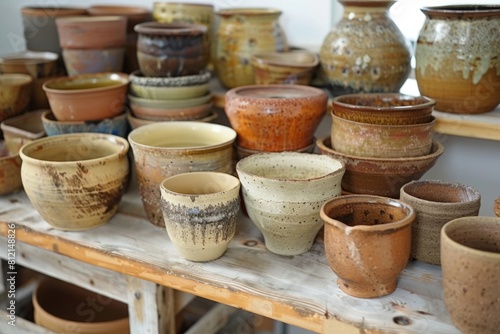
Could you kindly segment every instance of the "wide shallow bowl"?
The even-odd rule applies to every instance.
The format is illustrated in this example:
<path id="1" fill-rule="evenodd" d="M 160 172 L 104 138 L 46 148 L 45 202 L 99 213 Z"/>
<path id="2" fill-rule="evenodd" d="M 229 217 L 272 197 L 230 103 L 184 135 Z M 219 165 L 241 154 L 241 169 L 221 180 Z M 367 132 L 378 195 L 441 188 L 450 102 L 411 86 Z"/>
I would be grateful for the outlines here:
<path id="1" fill-rule="evenodd" d="M 144 76 L 139 69 L 130 74 L 130 82 L 136 85 L 151 87 L 179 87 L 186 86 L 199 85 L 204 84 L 209 82 L 211 78 L 211 74 L 209 71 L 205 70 L 200 71 L 198 74 L 174 77 L 154 77 Z"/>
<path id="2" fill-rule="evenodd" d="M 209 88 L 208 83 L 205 83 L 197 85 L 188 86 L 170 87 L 166 86 L 162 87 L 143 86 L 132 83 L 130 85 L 130 90 L 132 94 L 138 97 L 156 100 L 176 100 L 197 98 L 198 97 L 203 96 L 209 93 Z"/>
<path id="3" fill-rule="evenodd" d="M 130 333 L 129 324 L 128 309 L 126 304 L 62 281 L 51 278 L 45 278 L 36 288 L 33 294 L 32 298 L 34 309 L 34 317 L 35 323 L 44 328 L 58 333 L 79 334 L 107 334 Z"/>
<path id="4" fill-rule="evenodd" d="M 137 104 L 131 101 L 130 108 L 135 116 L 142 119 L 156 121 L 165 121 L 198 120 L 209 116 L 213 108 L 213 102 L 210 102 L 194 106 L 177 108 L 148 107 Z"/>
<path id="5" fill-rule="evenodd" d="M 0 195 L 5 195 L 22 189 L 21 171 L 21 167 L 22 161 L 18 153 L 18 150 L 10 150 L 3 140 L 0 140 Z"/>
<path id="6" fill-rule="evenodd" d="M 0 122 L 4 120 L 18 115 L 26 111 L 32 98 L 33 78 L 27 74 L 0 74 Z"/>
<path id="7" fill-rule="evenodd" d="M 16 152 L 26 143 L 45 136 L 46 134 L 42 124 L 41 115 L 47 110 L 38 110 L 34 111 L 31 111 L 15 117 L 10 118 L 1 122 L 0 127 L 4 137 L 5 143 L 11 151 Z"/>
<path id="8" fill-rule="evenodd" d="M 23 161 L 21 171 L 21 177 L 25 191 L 33 206 L 46 221 L 55 228 L 65 230 L 85 230 L 104 224 L 113 216 L 116 211 L 128 180 L 129 172 L 128 151 L 129 145 L 126 139 L 114 135 L 91 133 L 79 133 L 54 136 L 38 139 L 23 146 L 20 151 L 20 155 Z"/>
<path id="9" fill-rule="evenodd" d="M 57 72 L 57 63 L 59 58 L 59 54 L 49 52 L 23 51 L 17 53 L 0 56 L 0 73 L 15 73 L 28 74 L 35 78 L 40 78 L 54 76 Z"/>
<path id="10" fill-rule="evenodd" d="M 138 97 L 129 94 L 128 98 L 131 105 L 137 105 L 145 107 L 154 108 L 170 109 L 185 108 L 202 105 L 212 101 L 213 97 L 214 96 L 210 93 L 205 94 L 205 95 L 193 98 L 180 99 L 172 100 L 158 100 Z"/>
<path id="11" fill-rule="evenodd" d="M 444 146 L 437 141 L 434 141 L 430 153 L 424 156 L 407 158 L 376 158 L 360 157 L 343 154 L 332 149 L 330 137 L 323 137 L 316 140 L 316 145 L 320 152 L 331 156 L 345 163 L 346 168 L 346 172 L 342 180 L 342 186 L 343 190 L 350 193 L 375 195 L 384 196 L 395 198 L 399 197 L 400 189 L 403 185 L 411 181 L 420 179 L 424 173 L 428 171 L 435 163 L 444 151 Z"/>
<path id="12" fill-rule="evenodd" d="M 144 119 L 134 116 L 132 112 L 127 112 L 126 115 L 127 115 L 127 119 L 131 129 L 134 129 L 144 125 L 146 125 L 160 122 L 167 121 L 168 120 L 163 120 L 159 121 Z M 218 113 L 216 111 L 212 110 L 208 115 L 202 118 L 194 120 L 197 122 L 210 122 L 214 120 L 218 117 Z M 171 121 L 175 121 L 177 120 L 173 120 Z"/>
<path id="13" fill-rule="evenodd" d="M 331 105 L 333 114 L 344 119 L 359 122 L 384 125 L 406 125 L 411 124 L 426 123 L 431 121 L 431 115 L 435 104 L 435 100 L 422 96 L 413 96 L 396 93 L 360 93 L 358 94 L 352 94 L 342 95 L 333 99 Z"/>
<path id="14" fill-rule="evenodd" d="M 90 121 L 99 120 L 116 116 L 122 113 L 125 107 L 126 98 L 129 82 L 128 75 L 123 73 L 111 73 L 105 72 L 101 73 L 87 74 L 70 77 L 68 76 L 52 79 L 44 83 L 43 88 L 47 95 L 51 109 L 57 119 L 63 121 Z"/>
<path id="15" fill-rule="evenodd" d="M 128 132 L 128 125 L 126 116 L 126 112 L 112 118 L 109 118 L 96 121 L 60 121 L 56 119 L 52 111 L 46 109 L 41 116 L 41 120 L 43 128 L 48 136 L 52 136 L 61 134 L 80 133 L 84 132 L 95 133 L 102 133 L 115 135 L 126 138 Z"/>

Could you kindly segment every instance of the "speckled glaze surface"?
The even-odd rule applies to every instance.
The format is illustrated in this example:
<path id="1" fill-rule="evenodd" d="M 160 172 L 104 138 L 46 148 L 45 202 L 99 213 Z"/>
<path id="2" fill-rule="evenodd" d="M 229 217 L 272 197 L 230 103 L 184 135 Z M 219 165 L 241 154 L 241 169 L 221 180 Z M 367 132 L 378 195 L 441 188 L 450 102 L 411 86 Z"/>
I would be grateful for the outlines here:
<path id="1" fill-rule="evenodd" d="M 397 92 L 406 80 L 411 70 L 410 62 L 411 56 L 410 49 L 404 38 L 403 34 L 388 15 L 388 9 L 395 1 L 351 1 L 345 0 L 340 2 L 344 8 L 343 16 L 324 40 L 320 52 L 320 60 L 323 70 L 327 77 L 334 95 L 339 95 L 360 92 Z"/>
<path id="2" fill-rule="evenodd" d="M 403 186 L 400 191 L 400 200 L 410 205 L 415 209 L 416 217 L 412 225 L 412 239 L 411 256 L 414 258 L 423 262 L 440 265 L 440 232 L 442 227 L 448 222 L 457 218 L 469 216 L 477 216 L 479 212 L 481 203 L 481 195 L 475 188 L 460 183 L 440 180 L 420 180 L 409 182 Z"/>
<path id="3" fill-rule="evenodd" d="M 343 162 L 346 167 L 346 171 L 342 181 L 342 189 L 347 192 L 357 194 L 364 194 L 384 196 L 395 198 L 399 198 L 401 187 L 408 182 L 419 179 L 434 165 L 436 161 L 444 152 L 444 145 L 434 140 L 430 154 L 418 157 L 400 158 L 379 158 L 359 157 L 340 153 L 332 149 L 330 137 L 323 137 L 316 140 L 316 146 L 321 154 L 329 155 Z"/>
<path id="4" fill-rule="evenodd" d="M 27 74 L 0 74 L 0 122 L 12 117 L 19 115 L 27 111 L 32 98 L 33 84 L 33 80 L 31 76 Z"/>
<path id="5" fill-rule="evenodd" d="M 441 257 L 444 297 L 444 301 L 453 324 L 463 333 L 478 334 L 497 334 L 500 327 L 500 284 L 498 280 L 500 276 L 500 218 L 492 217 L 462 217 L 448 222 L 441 231 Z"/>
<path id="6" fill-rule="evenodd" d="M 491 111 L 500 103 L 500 43 L 498 43 L 498 33 L 500 22 L 500 5 L 458 5 L 456 6 L 428 7 L 421 8 L 426 17 L 424 25 L 421 30 L 417 42 L 415 55 L 416 63 L 416 78 L 420 93 L 436 100 L 436 110 L 462 114 L 476 114 Z"/>
<path id="7" fill-rule="evenodd" d="M 20 154 L 22 159 L 21 176 L 25 192 L 35 208 L 46 221 L 55 228 L 65 230 L 85 230 L 104 224 L 115 214 L 129 177 L 129 164 L 127 154 L 129 147 L 128 141 L 120 137 L 106 134 L 78 133 L 42 138 L 31 142 L 22 147 Z"/>
<path id="8" fill-rule="evenodd" d="M 17 151 L 11 151 L 4 141 L 0 139 L 0 196 L 12 193 L 18 191 L 22 189 L 21 172 L 21 167 L 22 161 Z"/>
<path id="9" fill-rule="evenodd" d="M 228 88 L 233 88 L 239 86 L 251 85 L 255 83 L 253 67 L 251 63 L 251 55 L 266 52 L 279 52 L 288 51 L 288 43 L 285 33 L 279 23 L 279 19 L 281 11 L 269 8 L 230 8 L 219 10 L 216 14 L 219 18 L 219 24 L 215 35 L 213 57 L 213 62 L 217 76 L 223 85 Z"/>
<path id="10" fill-rule="evenodd" d="M 429 154 L 432 146 L 432 137 L 435 120 L 432 115 L 430 122 L 418 124 L 400 125 L 387 125 L 371 124 L 347 120 L 332 114 L 331 140 L 333 149 L 340 153 L 361 157 L 386 158 L 399 158 L 423 156 Z"/>
<path id="11" fill-rule="evenodd" d="M 161 208 L 167 232 L 172 242 L 182 256 L 191 261 L 213 261 L 224 254 L 235 233 L 238 213 L 240 206 L 239 192 L 240 188 L 240 181 L 235 177 L 226 173 L 204 172 L 194 172 L 189 174 L 185 173 L 166 178 L 161 184 Z"/>
<path id="12" fill-rule="evenodd" d="M 209 82 L 211 77 L 211 73 L 209 71 L 205 70 L 200 71 L 200 73 L 192 75 L 187 76 L 175 77 L 151 77 L 145 76 L 138 70 L 131 73 L 129 77 L 131 83 L 142 86 L 153 87 L 175 87 L 197 85 L 204 84 Z"/>
<path id="13" fill-rule="evenodd" d="M 107 72 L 121 72 L 123 69 L 125 54 L 125 47 L 117 47 L 119 48 L 88 49 L 62 49 L 62 56 L 67 74 L 71 76 L 94 73 Z"/>
<path id="14" fill-rule="evenodd" d="M 318 232 L 323 225 L 319 213 L 322 203 L 341 194 L 341 180 L 345 170 L 343 163 L 330 157 L 314 154 L 290 152 L 281 153 L 262 153 L 249 156 L 239 161 L 236 165 L 236 171 L 240 179 L 245 207 L 250 218 L 263 234 L 266 246 L 273 253 L 284 255 L 297 255 L 308 251 L 311 247 Z"/>
<path id="15" fill-rule="evenodd" d="M 221 172 L 231 174 L 233 170 L 232 156 L 233 156 L 232 146 L 237 134 L 233 129 L 222 125 L 198 122 L 180 121 L 172 121 L 170 122 L 159 122 L 141 126 L 130 132 L 128 138 L 134 154 L 137 180 L 142 201 L 149 221 L 155 225 L 165 227 L 160 206 L 160 183 L 167 177 L 183 173 L 204 171 Z"/>
<path id="16" fill-rule="evenodd" d="M 328 95 L 322 90 L 312 87 L 296 85 L 254 85 L 234 88 L 225 93 L 225 112 L 233 129 L 238 133 L 238 145 L 244 148 L 260 151 L 275 152 L 303 149 L 313 143 L 314 133 L 326 112 Z"/>
<path id="17" fill-rule="evenodd" d="M 377 298 L 391 293 L 397 288 L 397 278 L 408 262 L 410 253 L 411 233 L 411 224 L 415 217 L 415 213 L 412 207 L 399 201 L 383 197 L 366 195 L 345 195 L 326 202 L 321 209 L 321 217 L 325 223 L 324 235 L 325 255 L 332 270 L 338 277 L 337 282 L 341 290 L 352 296 L 360 298 Z"/>

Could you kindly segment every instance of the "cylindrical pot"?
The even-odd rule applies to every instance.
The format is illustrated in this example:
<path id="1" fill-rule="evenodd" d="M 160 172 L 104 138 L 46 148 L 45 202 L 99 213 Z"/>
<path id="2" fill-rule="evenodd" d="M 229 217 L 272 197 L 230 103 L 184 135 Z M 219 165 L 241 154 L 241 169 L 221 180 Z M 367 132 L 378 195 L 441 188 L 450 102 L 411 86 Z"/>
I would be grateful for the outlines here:
<path id="1" fill-rule="evenodd" d="M 275 152 L 299 150 L 309 146 L 314 142 L 314 133 L 326 112 L 328 95 L 322 90 L 312 87 L 296 85 L 255 85 L 234 88 L 225 93 L 225 111 L 232 127 L 238 134 L 238 145 L 244 148 L 258 151 Z"/>
<path id="2" fill-rule="evenodd" d="M 259 53 L 288 51 L 288 44 L 286 36 L 279 23 L 279 18 L 282 12 L 274 9 L 262 8 L 232 8 L 218 11 L 219 23 L 215 36 L 213 62 L 217 76 L 223 85 L 228 88 L 233 88 L 238 86 L 251 85 L 255 83 L 254 71 L 251 62 L 252 55 Z"/>
<path id="3" fill-rule="evenodd" d="M 229 174 L 212 172 L 194 172 L 180 174 L 166 178 L 160 185 L 161 193 L 161 207 L 166 228 L 170 239 L 182 256 L 188 260 L 201 262 L 215 260 L 224 254 L 235 233 L 237 218 L 240 206 L 240 200 L 239 196 L 240 184 L 239 179 Z"/>
<path id="4" fill-rule="evenodd" d="M 497 334 L 500 327 L 500 284 L 498 279 L 500 275 L 500 218 L 492 217 L 462 217 L 451 221 L 444 225 L 441 231 L 441 259 L 444 299 L 445 305 L 449 312 L 452 323 L 463 333 L 478 334 Z"/>
<path id="5" fill-rule="evenodd" d="M 408 262 L 410 253 L 411 235 L 411 224 L 415 217 L 414 209 L 407 204 L 390 198 L 368 195 L 346 195 L 329 200 L 322 206 L 320 214 L 325 224 L 324 233 L 324 241 L 326 257 L 331 268 L 338 277 L 337 282 L 341 290 L 352 296 L 362 298 L 373 298 L 383 296 L 391 293 L 397 288 L 397 278 Z"/>
<path id="6" fill-rule="evenodd" d="M 500 5 L 457 5 L 455 6 L 429 7 L 422 8 L 423 13 L 427 16 L 418 38 L 415 55 L 416 61 L 416 80 L 421 94 L 436 99 L 436 110 L 462 114 L 476 114 L 491 111 L 500 103 L 500 44 L 498 39 L 500 22 Z"/>
<path id="7" fill-rule="evenodd" d="M 320 63 L 331 87 L 333 95 L 340 95 L 359 92 L 397 92 L 406 80 L 411 70 L 410 62 L 411 54 L 409 47 L 402 33 L 389 16 L 388 9 L 395 1 L 365 1 L 339 0 L 344 8 L 343 16 L 324 40 L 320 52 Z"/>
<path id="8" fill-rule="evenodd" d="M 412 206 L 416 212 L 416 218 L 412 225 L 412 241 L 411 256 L 416 259 L 423 262 L 440 265 L 440 232 L 442 227 L 448 222 L 456 218 L 468 216 L 477 216 L 480 209 L 481 194 L 472 187 L 457 182 L 453 182 L 438 180 L 421 180 L 409 182 L 400 189 L 400 200 Z"/>
<path id="9" fill-rule="evenodd" d="M 120 47 L 118 48 L 94 49 L 63 49 L 62 54 L 64 61 L 66 70 L 69 76 L 75 76 L 83 74 L 99 73 L 104 72 L 122 72 L 125 54 L 125 47 Z"/>

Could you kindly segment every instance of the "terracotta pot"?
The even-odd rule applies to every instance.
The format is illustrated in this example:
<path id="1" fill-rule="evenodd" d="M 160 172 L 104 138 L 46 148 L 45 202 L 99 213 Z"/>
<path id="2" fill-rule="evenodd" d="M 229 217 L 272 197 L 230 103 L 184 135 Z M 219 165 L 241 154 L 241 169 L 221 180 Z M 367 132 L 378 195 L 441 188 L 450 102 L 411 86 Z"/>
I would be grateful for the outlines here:
<path id="1" fill-rule="evenodd" d="M 0 122 L 23 113 L 27 110 L 32 98 L 33 80 L 31 76 L 26 74 L 0 74 Z"/>
<path id="2" fill-rule="evenodd" d="M 213 62 L 217 76 L 223 85 L 228 88 L 233 88 L 238 86 L 251 85 L 255 83 L 255 78 L 251 58 L 253 54 L 269 52 L 276 52 L 288 51 L 288 44 L 286 36 L 279 23 L 279 18 L 282 11 L 266 8 L 233 8 L 219 10 L 216 14 L 219 19 L 219 24 L 215 35 L 213 57 Z"/>
<path id="3" fill-rule="evenodd" d="M 134 29 L 139 35 L 137 43 L 137 57 L 140 69 L 143 75 L 155 77 L 170 77 L 192 75 L 197 74 L 206 68 L 208 61 L 205 42 L 204 41 L 207 30 L 206 26 L 183 23 L 171 23 L 147 22 L 136 25 Z"/>
<path id="4" fill-rule="evenodd" d="M 406 265 L 410 256 L 411 233 L 411 224 L 415 217 L 415 213 L 412 207 L 399 201 L 383 197 L 364 195 L 347 195 L 330 200 L 323 205 L 320 212 L 321 217 L 325 223 L 324 236 L 325 254 L 331 268 L 338 277 L 337 282 L 341 290 L 352 296 L 362 298 L 371 298 L 380 297 L 391 293 L 397 288 L 397 278 Z"/>
<path id="5" fill-rule="evenodd" d="M 150 20 L 151 14 L 149 9 L 145 7 L 135 6 L 113 5 L 93 5 L 87 8 L 88 14 L 92 16 L 122 16 L 126 18 L 127 24 L 127 35 L 135 34 L 134 30 L 134 26 L 140 23 L 146 22 Z"/>
<path id="6" fill-rule="evenodd" d="M 25 51 L 12 54 L 0 56 L 0 73 L 17 73 L 28 74 L 35 79 L 53 76 L 57 74 L 57 62 L 59 58 L 58 54 L 50 52 L 44 52 Z"/>
<path id="7" fill-rule="evenodd" d="M 75 49 L 64 49 L 62 52 L 66 70 L 69 76 L 75 76 L 83 74 L 99 73 L 104 72 L 122 72 L 125 53 L 125 48 L 98 49 L 87 49 L 83 50 Z"/>
<path id="8" fill-rule="evenodd" d="M 182 256 L 188 260 L 200 262 L 215 260 L 224 254 L 235 233 L 238 214 L 240 206 L 240 199 L 239 195 L 240 183 L 236 177 L 225 173 L 205 172 L 182 173 L 167 178 L 160 184 L 161 194 L 161 208 L 166 228 L 171 241 Z"/>
<path id="9" fill-rule="evenodd" d="M 228 91 L 225 95 L 225 112 L 233 129 L 238 133 L 238 145 L 244 148 L 258 151 L 277 152 L 303 149 L 313 143 L 314 133 L 326 112 L 328 95 L 322 90 L 312 87 L 296 85 L 255 85 L 235 88 Z"/>
<path id="10" fill-rule="evenodd" d="M 440 265 L 440 232 L 442 227 L 448 222 L 456 218 L 468 216 L 477 216 L 480 209 L 481 194 L 472 187 L 460 183 L 438 180 L 422 180 L 420 181 L 412 181 L 403 186 L 400 191 L 400 200 L 412 206 L 416 212 L 416 218 L 412 225 L 412 243 L 411 256 L 414 258 L 423 262 Z"/>
<path id="11" fill-rule="evenodd" d="M 22 161 L 18 153 L 18 149 L 11 150 L 9 146 L 2 140 L 0 140 L 0 171 L 1 169 L 0 178 L 0 196 L 12 193 L 18 191 L 22 189 L 21 172 L 21 167 Z"/>
<path id="12" fill-rule="evenodd" d="M 339 0 L 344 8 L 343 16 L 324 40 L 320 52 L 320 60 L 322 68 L 328 79 L 333 95 L 340 95 L 359 92 L 397 92 L 405 82 L 411 70 L 410 62 L 411 56 L 409 46 L 402 33 L 389 16 L 388 9 L 395 1 L 365 1 Z"/>
<path id="13" fill-rule="evenodd" d="M 420 93 L 436 100 L 436 110 L 462 114 L 476 114 L 491 111 L 500 103 L 500 46 L 498 42 L 498 28 L 500 24 L 500 5 L 457 5 L 455 6 L 429 7 L 422 8 L 423 13 L 427 16 L 418 38 L 415 55 L 416 61 L 416 79 Z"/>
<path id="14" fill-rule="evenodd" d="M 236 165 L 236 171 L 240 179 L 245 207 L 250 218 L 263 234 L 266 246 L 271 252 L 282 255 L 296 255 L 306 252 L 312 247 L 315 238 L 323 224 L 319 216 L 319 208 L 326 201 L 341 194 L 340 182 L 345 171 L 343 163 L 330 157 L 313 154 L 290 152 L 281 153 L 264 153 L 252 155 L 240 160 Z"/>
<path id="15" fill-rule="evenodd" d="M 500 274 L 500 218 L 486 217 L 462 217 L 451 221 L 444 225 L 441 231 L 441 258 L 444 298 L 445 304 L 449 312 L 452 323 L 462 332 L 474 334 L 497 333 L 500 326 L 500 292 L 498 278 Z"/>

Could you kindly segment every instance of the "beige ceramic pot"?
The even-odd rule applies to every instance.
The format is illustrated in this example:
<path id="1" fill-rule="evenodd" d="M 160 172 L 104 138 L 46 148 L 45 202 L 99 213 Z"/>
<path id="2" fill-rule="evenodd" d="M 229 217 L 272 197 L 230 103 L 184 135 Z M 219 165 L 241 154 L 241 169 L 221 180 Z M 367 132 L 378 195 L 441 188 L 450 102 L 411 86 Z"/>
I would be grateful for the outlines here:
<path id="1" fill-rule="evenodd" d="M 291 151 L 303 149 L 313 143 L 314 133 L 326 112 L 328 95 L 322 90 L 312 87 L 296 85 L 255 85 L 234 88 L 225 93 L 225 112 L 233 129 L 238 133 L 238 145 L 246 149 L 269 152 Z"/>
<path id="2" fill-rule="evenodd" d="M 32 98 L 33 80 L 31 76 L 27 74 L 0 74 L 0 122 L 23 113 L 27 110 Z"/>
<path id="3" fill-rule="evenodd" d="M 373 298 L 383 296 L 391 293 L 397 288 L 397 278 L 408 262 L 410 253 L 411 235 L 411 224 L 415 217 L 415 213 L 412 207 L 400 201 L 383 197 L 367 195 L 346 195 L 328 201 L 321 207 L 321 217 L 325 223 L 324 237 L 325 251 L 327 259 L 331 268 L 338 277 L 337 282 L 341 290 L 352 296 L 362 298 Z"/>
<path id="4" fill-rule="evenodd" d="M 343 163 L 330 157 L 314 154 L 290 152 L 281 153 L 264 153 L 251 155 L 239 161 L 236 166 L 236 171 L 240 179 L 245 207 L 251 220 L 256 224 L 264 236 L 266 247 L 273 253 L 284 255 L 296 255 L 306 252 L 312 247 L 315 238 L 323 224 L 318 213 L 322 204 L 327 200 L 340 195 L 341 191 L 340 183 L 345 170 Z"/>
<path id="5" fill-rule="evenodd" d="M 0 123 L 0 127 L 7 147 L 11 152 L 18 152 L 21 147 L 26 143 L 44 137 L 46 134 L 44 130 L 41 118 L 43 113 L 47 110 L 37 110 L 35 111 L 30 111 L 18 116 L 7 119 Z"/>
<path id="6" fill-rule="evenodd" d="M 486 217 L 462 217 L 449 222 L 441 229 L 441 259 L 444 295 L 444 301 L 450 315 L 453 324 L 463 333 L 478 334 L 497 334 L 500 327 L 500 284 L 498 280 L 500 276 L 500 218 Z"/>
<path id="7" fill-rule="evenodd" d="M 476 114 L 491 111 L 500 103 L 500 44 L 498 40 L 498 28 L 500 24 L 500 5 L 480 5 L 460 5 L 422 8 L 423 13 L 427 16 L 418 38 L 415 52 L 416 66 L 416 80 L 421 94 L 436 99 L 436 110 L 462 114 Z"/>
<path id="8" fill-rule="evenodd" d="M 443 226 L 447 222 L 456 218 L 468 216 L 476 216 L 479 214 L 481 197 L 479 192 L 472 187 L 460 183 L 438 180 L 422 180 L 410 182 L 402 187 L 400 191 L 400 200 L 410 205 L 415 209 L 416 217 L 412 225 L 412 243 L 411 256 L 416 259 L 424 262 L 439 265 L 440 263 L 440 233 Z"/>
<path id="9" fill-rule="evenodd" d="M 58 54 L 50 52 L 23 51 L 15 54 L 4 55 L 0 57 L 0 73 L 19 73 L 31 75 L 34 79 L 48 77 L 56 75 L 58 71 L 57 66 L 57 62 L 59 58 Z"/>
<path id="10" fill-rule="evenodd" d="M 4 141 L 0 139 L 0 196 L 12 193 L 22 189 L 21 172 L 21 167 L 22 161 L 16 149 L 11 151 Z"/>
<path id="11" fill-rule="evenodd" d="M 494 201 L 494 212 L 496 216 L 500 217 L 500 197 L 498 198 Z"/>
<path id="12" fill-rule="evenodd" d="M 126 139 L 112 135 L 92 133 L 81 133 L 54 136 L 38 139 L 27 144 L 22 147 L 20 153 L 22 160 L 21 176 L 25 192 L 33 205 L 42 217 L 46 221 L 55 228 L 65 230 L 86 230 L 106 223 L 115 213 L 125 189 L 129 174 L 129 163 L 127 155 L 129 145 Z"/>
<path id="13" fill-rule="evenodd" d="M 221 172 L 231 174 L 233 170 L 232 156 L 233 156 L 232 146 L 237 134 L 233 129 L 222 125 L 198 122 L 180 121 L 160 122 L 141 126 L 133 130 L 128 136 L 134 155 L 137 179 L 141 197 L 149 221 L 155 225 L 165 227 L 160 206 L 160 184 L 165 178 L 181 173 L 202 171 Z"/>
<path id="14" fill-rule="evenodd" d="M 165 121 L 177 121 L 180 119 L 170 119 L 167 117 L 165 118 L 161 117 L 161 120 L 153 120 L 136 117 L 131 111 L 126 113 L 127 120 L 132 130 L 137 128 L 141 126 L 155 123 Z M 211 122 L 218 118 L 219 114 L 213 110 L 205 117 L 199 118 L 194 118 L 196 119 L 190 118 L 186 119 L 187 121 L 206 122 Z"/>
<path id="15" fill-rule="evenodd" d="M 166 179 L 160 184 L 161 194 L 161 207 L 166 228 L 171 241 L 183 257 L 192 261 L 209 261 L 217 259 L 225 252 L 235 233 L 238 213 L 240 206 L 240 199 L 239 195 L 240 183 L 237 178 L 229 174 L 212 172 L 194 172 L 179 174 Z"/>

